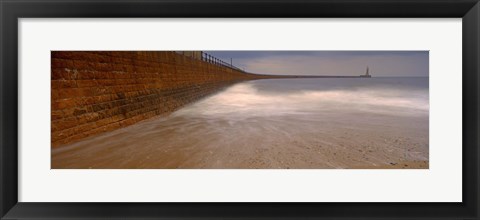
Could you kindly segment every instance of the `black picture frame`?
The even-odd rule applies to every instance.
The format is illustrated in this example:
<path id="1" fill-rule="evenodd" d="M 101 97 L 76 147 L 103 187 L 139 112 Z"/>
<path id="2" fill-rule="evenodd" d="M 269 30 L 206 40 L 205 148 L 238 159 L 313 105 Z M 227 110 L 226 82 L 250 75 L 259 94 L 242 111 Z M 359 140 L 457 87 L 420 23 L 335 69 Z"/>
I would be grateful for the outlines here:
<path id="1" fill-rule="evenodd" d="M 353 0 L 261 0 L 255 1 L 221 0 L 146 0 L 142 1 L 128 0 L 111 1 L 73 0 L 59 1 L 55 0 L 0 0 L 1 23 L 0 60 L 1 71 L 0 108 L 1 131 L 0 136 L 0 176 L 1 180 L 0 197 L 0 219 L 83 219 L 108 218 L 141 219 L 145 218 L 180 219 L 194 218 L 289 219 L 452 219 L 479 219 L 479 152 L 478 147 L 479 97 L 480 5 L 477 0 L 369 0 L 365 1 Z M 30 203 L 18 202 L 18 73 L 18 18 L 59 18 L 122 18 L 145 17 L 209 17 L 216 18 L 237 17 L 286 18 L 301 17 L 305 18 L 320 17 L 342 17 L 355 18 L 359 17 L 382 18 L 400 17 L 417 18 L 438 18 L 451 17 L 462 18 L 463 50 L 463 99 L 463 174 L 463 202 L 459 203 Z"/>

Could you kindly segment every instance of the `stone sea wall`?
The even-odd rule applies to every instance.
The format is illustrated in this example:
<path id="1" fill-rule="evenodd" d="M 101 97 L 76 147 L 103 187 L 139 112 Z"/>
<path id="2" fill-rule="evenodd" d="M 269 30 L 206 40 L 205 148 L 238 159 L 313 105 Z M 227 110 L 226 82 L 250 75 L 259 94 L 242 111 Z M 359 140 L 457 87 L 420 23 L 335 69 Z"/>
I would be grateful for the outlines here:
<path id="1" fill-rule="evenodd" d="M 128 126 L 140 121 L 161 115 L 166 115 L 186 105 L 211 94 L 224 87 L 240 81 L 263 78 L 262 76 L 251 74 L 214 64 L 173 52 L 143 51 L 51 51 L 51 142 L 53 148 L 74 142 L 94 135 Z"/>

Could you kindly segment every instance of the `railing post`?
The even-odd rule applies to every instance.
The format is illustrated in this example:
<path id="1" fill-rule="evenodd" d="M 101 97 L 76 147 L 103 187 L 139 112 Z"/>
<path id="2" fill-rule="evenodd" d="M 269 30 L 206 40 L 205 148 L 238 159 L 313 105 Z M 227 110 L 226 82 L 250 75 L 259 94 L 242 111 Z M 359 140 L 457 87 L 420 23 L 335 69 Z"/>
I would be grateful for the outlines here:
<path id="1" fill-rule="evenodd" d="M 234 70 L 245 72 L 245 70 L 239 68 L 233 65 L 233 60 L 231 57 L 230 63 L 228 63 L 220 59 L 202 51 L 201 52 L 201 60 L 202 60 L 209 63 L 222 67 L 230 68 Z"/>

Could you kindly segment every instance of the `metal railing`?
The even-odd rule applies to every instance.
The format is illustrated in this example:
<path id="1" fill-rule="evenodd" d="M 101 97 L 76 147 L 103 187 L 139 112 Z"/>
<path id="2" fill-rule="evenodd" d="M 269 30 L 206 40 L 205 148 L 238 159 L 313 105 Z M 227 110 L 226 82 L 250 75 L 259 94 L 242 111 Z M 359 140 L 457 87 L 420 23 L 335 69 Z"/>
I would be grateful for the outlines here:
<path id="1" fill-rule="evenodd" d="M 202 60 L 209 63 L 216 65 L 222 66 L 233 69 L 240 71 L 245 72 L 244 70 L 240 68 L 235 66 L 231 63 L 228 63 L 222 60 L 204 52 L 202 52 Z"/>

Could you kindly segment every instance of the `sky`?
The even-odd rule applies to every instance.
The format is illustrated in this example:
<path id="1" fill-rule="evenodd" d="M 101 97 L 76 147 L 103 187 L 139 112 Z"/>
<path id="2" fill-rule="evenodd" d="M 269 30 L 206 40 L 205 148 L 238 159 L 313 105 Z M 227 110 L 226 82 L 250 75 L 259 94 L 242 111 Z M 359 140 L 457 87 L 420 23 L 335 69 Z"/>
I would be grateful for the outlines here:
<path id="1" fill-rule="evenodd" d="M 233 59 L 233 65 L 252 73 L 265 74 L 292 75 L 359 75 L 364 74 L 368 65 L 372 77 L 380 76 L 385 77 L 406 77 L 410 76 L 423 77 L 429 76 L 429 51 L 203 51 L 220 59 L 228 63 Z"/>

